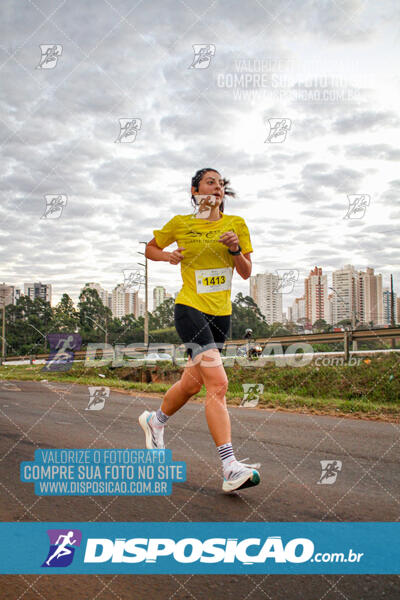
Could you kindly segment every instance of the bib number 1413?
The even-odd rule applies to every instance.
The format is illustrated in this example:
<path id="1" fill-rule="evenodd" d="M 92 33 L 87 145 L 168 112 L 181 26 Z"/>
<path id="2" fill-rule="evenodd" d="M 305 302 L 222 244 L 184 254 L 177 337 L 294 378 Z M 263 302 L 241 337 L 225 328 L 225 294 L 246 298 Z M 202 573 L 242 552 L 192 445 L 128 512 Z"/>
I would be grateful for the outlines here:
<path id="1" fill-rule="evenodd" d="M 232 268 L 222 268 L 220 269 L 212 269 L 198 270 L 195 272 L 196 280 L 197 293 L 206 293 L 230 290 L 231 286 L 232 272 Z"/>

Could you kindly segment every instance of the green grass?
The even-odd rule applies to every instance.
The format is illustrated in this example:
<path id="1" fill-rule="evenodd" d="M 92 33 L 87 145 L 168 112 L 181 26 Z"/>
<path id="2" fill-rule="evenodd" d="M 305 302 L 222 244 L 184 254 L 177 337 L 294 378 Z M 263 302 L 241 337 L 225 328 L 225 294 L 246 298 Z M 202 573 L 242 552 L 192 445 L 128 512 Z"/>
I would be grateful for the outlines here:
<path id="1" fill-rule="evenodd" d="M 388 419 L 398 421 L 400 416 L 400 358 L 394 355 L 372 357 L 369 363 L 362 362 L 357 366 L 322 366 L 318 368 L 312 364 L 302 367 L 279 367 L 272 363 L 268 363 L 262 368 L 238 366 L 226 368 L 229 381 L 227 400 L 230 405 L 239 405 L 243 397 L 243 383 L 263 383 L 265 392 L 260 396 L 258 408 L 277 408 L 323 414 L 345 414 L 363 417 Z M 124 367 L 120 368 L 98 367 L 85 368 L 83 363 L 78 363 L 66 372 L 42 372 L 43 365 L 0 366 L 0 380 L 28 380 L 39 381 L 45 379 L 52 382 L 78 383 L 84 385 L 100 385 L 122 390 L 163 395 L 175 381 L 179 379 L 181 370 L 166 363 L 160 364 L 156 367 L 138 368 Z M 203 400 L 206 393 L 204 386 L 196 398 Z M 148 381 L 139 381 L 145 375 Z M 158 381 L 149 381 L 152 376 Z M 99 377 L 100 372 L 106 377 Z"/>

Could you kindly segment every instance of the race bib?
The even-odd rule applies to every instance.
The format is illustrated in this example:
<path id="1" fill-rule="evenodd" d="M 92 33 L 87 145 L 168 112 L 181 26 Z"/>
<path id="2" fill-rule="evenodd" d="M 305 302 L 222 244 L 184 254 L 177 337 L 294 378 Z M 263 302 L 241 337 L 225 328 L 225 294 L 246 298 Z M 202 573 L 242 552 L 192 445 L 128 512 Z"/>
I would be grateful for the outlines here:
<path id="1" fill-rule="evenodd" d="M 228 267 L 226 268 L 212 269 L 196 270 L 195 272 L 197 293 L 206 293 L 230 290 L 232 277 L 232 268 Z"/>

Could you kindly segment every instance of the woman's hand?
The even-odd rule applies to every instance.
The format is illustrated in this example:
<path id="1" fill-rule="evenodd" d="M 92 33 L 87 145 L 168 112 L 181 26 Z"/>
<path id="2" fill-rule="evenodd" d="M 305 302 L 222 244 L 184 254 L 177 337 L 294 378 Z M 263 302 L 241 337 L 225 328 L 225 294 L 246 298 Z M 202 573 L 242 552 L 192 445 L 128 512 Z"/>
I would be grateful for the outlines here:
<path id="1" fill-rule="evenodd" d="M 179 264 L 179 263 L 184 257 L 181 251 L 186 249 L 182 247 L 178 247 L 177 249 L 172 252 L 169 253 L 169 263 L 174 265 Z"/>
<path id="2" fill-rule="evenodd" d="M 237 251 L 239 247 L 239 241 L 238 237 L 235 232 L 230 231 L 226 232 L 220 236 L 219 241 L 225 245 L 233 252 Z"/>

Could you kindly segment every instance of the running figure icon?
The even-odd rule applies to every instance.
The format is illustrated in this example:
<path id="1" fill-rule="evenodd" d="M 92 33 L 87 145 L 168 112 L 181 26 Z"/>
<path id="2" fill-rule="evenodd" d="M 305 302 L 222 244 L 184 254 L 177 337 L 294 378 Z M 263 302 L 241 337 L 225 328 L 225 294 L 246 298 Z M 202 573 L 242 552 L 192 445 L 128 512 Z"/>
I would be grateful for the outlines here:
<path id="1" fill-rule="evenodd" d="M 40 567 L 45 568 L 61 568 L 68 567 L 73 561 L 76 550 L 80 547 L 82 540 L 82 531 L 78 529 L 49 529 L 47 532 L 50 544 L 45 560 Z"/>
<path id="2" fill-rule="evenodd" d="M 53 554 L 46 560 L 45 564 L 50 567 L 50 563 L 54 558 L 58 559 L 64 556 L 72 554 L 72 550 L 66 546 L 73 545 L 77 543 L 77 539 L 71 539 L 74 535 L 74 531 L 70 531 L 65 535 L 60 534 L 55 543 L 57 546 L 57 548 Z M 64 540 L 61 543 L 60 540 Z"/>

